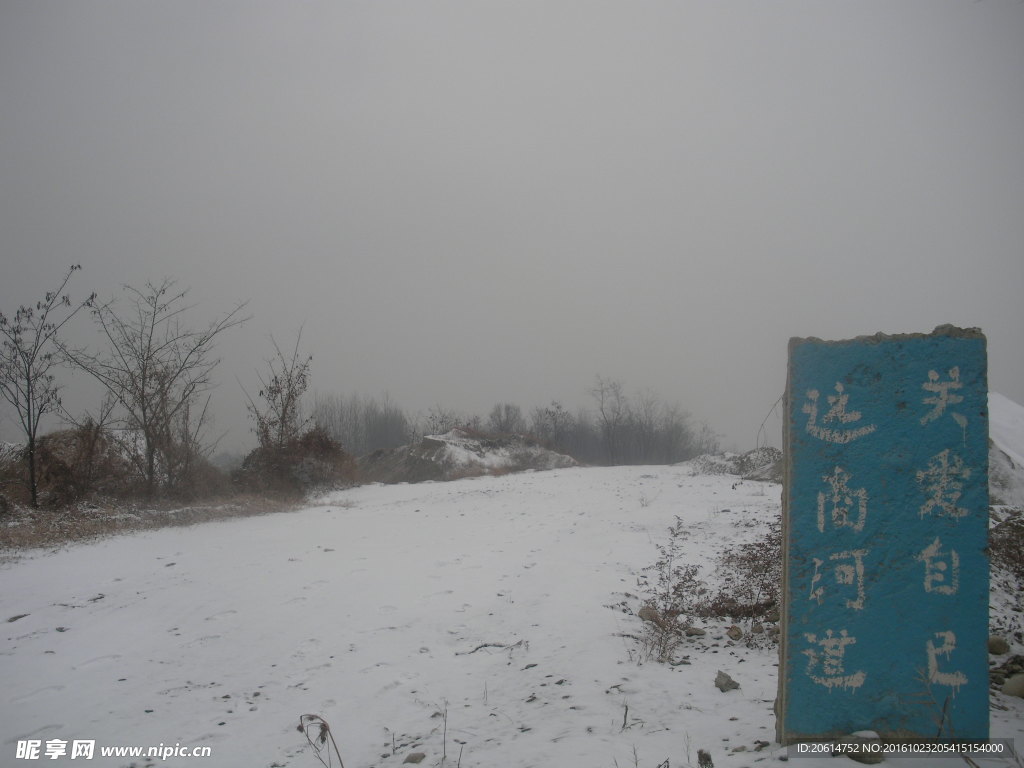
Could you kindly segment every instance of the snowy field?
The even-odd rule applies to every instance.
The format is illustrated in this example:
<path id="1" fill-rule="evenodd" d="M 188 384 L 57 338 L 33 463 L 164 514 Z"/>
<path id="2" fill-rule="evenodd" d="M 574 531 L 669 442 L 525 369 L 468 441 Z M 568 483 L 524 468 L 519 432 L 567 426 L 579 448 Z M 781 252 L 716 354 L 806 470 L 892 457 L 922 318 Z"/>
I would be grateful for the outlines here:
<path id="1" fill-rule="evenodd" d="M 640 620 L 611 606 L 638 594 L 637 575 L 654 561 L 676 514 L 688 523 L 685 560 L 704 565 L 704 578 L 713 579 L 717 552 L 760 535 L 778 513 L 779 485 L 698 474 L 686 465 L 669 467 L 578 468 L 416 485 L 366 486 L 335 494 L 302 511 L 128 535 L 50 552 L 34 552 L 1 567 L 0 622 L 5 640 L 0 657 L 0 766 L 36 764 L 15 758 L 18 740 L 96 740 L 97 755 L 90 761 L 65 756 L 46 765 L 319 766 L 297 725 L 302 713 L 320 714 L 330 723 L 346 767 L 397 766 L 412 753 L 425 753 L 422 765 L 475 767 L 642 768 L 697 766 L 697 749 L 709 751 L 716 768 L 780 765 L 788 751 L 775 743 L 776 649 L 756 650 L 726 638 L 727 623 L 708 623 L 706 637 L 688 640 L 677 656 L 689 661 L 674 667 L 645 660 L 631 636 L 641 632 Z M 208 759 L 100 759 L 100 745 L 211 747 Z M 1024 701 L 993 693 L 992 735 L 1024 743 Z M 961 760 L 889 759 L 890 766 L 963 765 Z M 741 685 L 723 694 L 713 684 L 720 669 Z M 829 758 L 792 759 L 801 768 L 842 765 Z M 977 760 L 978 765 L 1013 765 L 1008 761 Z"/>

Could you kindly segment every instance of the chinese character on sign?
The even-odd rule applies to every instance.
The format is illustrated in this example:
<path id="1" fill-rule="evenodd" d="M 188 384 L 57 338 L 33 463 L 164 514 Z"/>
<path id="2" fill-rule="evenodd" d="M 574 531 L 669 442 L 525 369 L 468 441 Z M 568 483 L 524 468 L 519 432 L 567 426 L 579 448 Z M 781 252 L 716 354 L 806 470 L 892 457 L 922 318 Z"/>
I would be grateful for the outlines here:
<path id="1" fill-rule="evenodd" d="M 840 630 L 839 636 L 835 636 L 832 630 L 826 630 L 825 636 L 819 639 L 817 635 L 812 633 L 804 633 L 808 642 L 820 646 L 821 652 L 813 648 L 802 651 L 809 659 L 807 674 L 816 683 L 831 689 L 835 687 L 856 689 L 863 685 L 867 675 L 862 671 L 845 675 L 844 658 L 847 646 L 856 643 L 856 639 L 848 636 L 847 630 Z M 820 664 L 822 675 L 813 674 Z"/>
<path id="2" fill-rule="evenodd" d="M 941 541 L 937 536 L 933 543 L 917 555 L 916 559 L 925 564 L 924 588 L 926 592 L 950 595 L 956 594 L 959 587 L 959 557 L 956 551 L 952 550 L 947 552 L 941 551 Z"/>
<path id="3" fill-rule="evenodd" d="M 818 403 L 820 395 L 819 390 L 811 389 L 806 394 L 808 401 L 802 407 L 802 411 L 809 416 L 806 426 L 806 431 L 816 438 L 829 442 L 844 444 L 875 431 L 876 424 L 865 425 L 852 429 L 836 429 L 818 424 Z M 860 421 L 862 414 L 858 411 L 845 411 L 850 396 L 845 393 L 842 383 L 837 381 L 834 387 L 836 394 L 827 396 L 827 401 L 831 407 L 822 419 L 822 423 L 830 425 L 836 423 L 843 425 Z"/>
<path id="4" fill-rule="evenodd" d="M 968 509 L 956 506 L 963 488 L 963 480 L 967 480 L 971 475 L 971 469 L 965 466 L 963 460 L 946 449 L 929 460 L 928 469 L 916 472 L 917 482 L 929 498 L 919 509 L 919 514 L 922 518 L 937 509 L 940 516 L 961 518 L 970 514 Z"/>
<path id="5" fill-rule="evenodd" d="M 829 560 L 838 562 L 834 570 L 835 585 L 854 585 L 857 597 L 853 600 L 846 598 L 845 606 L 854 610 L 860 610 L 864 608 L 865 596 L 864 573 L 863 559 L 869 550 L 862 549 L 835 553 L 829 556 Z M 815 571 L 811 583 L 812 590 L 809 599 L 816 599 L 820 606 L 826 590 L 824 585 L 814 588 L 822 580 L 821 567 L 825 562 L 818 558 L 813 558 L 815 565 Z M 853 563 L 841 562 L 852 559 Z"/>
<path id="6" fill-rule="evenodd" d="M 929 681 L 936 684 L 950 686 L 956 688 L 969 682 L 965 674 L 959 671 L 949 673 L 938 671 L 938 656 L 945 656 L 947 661 L 956 647 L 956 637 L 952 631 L 934 633 L 936 638 L 941 638 L 943 642 L 942 646 L 937 648 L 932 640 L 928 640 L 926 645 L 928 660 L 928 671 Z"/>
<path id="7" fill-rule="evenodd" d="M 922 402 L 934 407 L 919 420 L 922 425 L 939 418 L 945 411 L 947 406 L 959 404 L 964 400 L 963 396 L 951 393 L 950 390 L 959 390 L 964 386 L 960 379 L 959 366 L 949 369 L 950 380 L 945 382 L 939 381 L 940 375 L 932 369 L 928 373 L 929 381 L 922 384 L 922 388 L 928 392 L 934 393 L 934 396 L 923 398 Z M 967 418 L 961 414 L 951 412 L 951 416 L 961 428 L 966 428 Z"/>
<path id="8" fill-rule="evenodd" d="M 835 572 L 836 584 L 854 585 L 858 597 L 854 600 L 846 599 L 845 603 L 847 608 L 851 608 L 855 610 L 862 610 L 864 606 L 865 596 L 863 557 L 867 554 L 867 550 L 862 549 L 845 552 L 835 553 L 830 556 L 831 561 L 843 561 L 852 559 L 852 563 L 842 562 L 836 566 Z"/>
<path id="9" fill-rule="evenodd" d="M 92 759 L 94 755 L 95 745 L 95 740 L 74 740 L 72 743 L 71 759 L 82 757 L 86 759 Z"/>
<path id="10" fill-rule="evenodd" d="M 30 760 L 39 759 L 42 740 L 18 740 L 16 750 L 16 759 L 26 759 Z"/>
<path id="11" fill-rule="evenodd" d="M 836 466 L 832 474 L 823 476 L 822 480 L 829 484 L 831 488 L 831 518 L 834 528 L 849 527 L 858 532 L 863 530 L 867 513 L 867 491 L 863 488 L 852 490 L 847 485 L 848 481 L 852 476 L 840 467 Z M 819 492 L 817 522 L 819 532 L 825 532 L 825 510 L 830 497 L 824 492 Z M 857 503 L 857 516 L 856 521 L 851 521 L 850 514 L 855 498 Z"/>

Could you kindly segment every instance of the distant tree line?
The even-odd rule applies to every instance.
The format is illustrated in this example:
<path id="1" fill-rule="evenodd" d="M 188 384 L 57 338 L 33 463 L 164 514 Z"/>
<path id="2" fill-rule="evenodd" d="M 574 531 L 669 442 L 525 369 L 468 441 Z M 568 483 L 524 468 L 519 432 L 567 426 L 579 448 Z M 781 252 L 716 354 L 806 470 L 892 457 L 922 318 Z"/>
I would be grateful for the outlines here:
<path id="1" fill-rule="evenodd" d="M 45 297 L 6 315 L 0 307 L 0 396 L 13 410 L 26 442 L 22 449 L 0 451 L 0 503 L 18 485 L 31 507 L 40 506 L 40 486 L 47 486 L 47 503 L 61 504 L 90 494 L 195 497 L 232 489 L 231 481 L 208 460 L 217 441 L 208 437 L 210 393 L 219 359 L 214 346 L 223 334 L 247 321 L 244 302 L 205 325 L 191 324 L 188 294 L 168 278 L 138 288 L 126 285 L 120 295 L 100 304 L 95 293 L 74 302 L 66 288 L 79 267 L 74 265 Z M 648 391 L 629 396 L 620 381 L 597 376 L 589 392 L 592 407 L 569 411 L 556 401 L 525 413 L 516 403 L 497 402 L 485 417 L 436 406 L 423 413 L 409 414 L 389 398 L 318 393 L 309 402 L 312 356 L 301 351 L 301 329 L 292 346 L 282 350 L 275 340 L 255 397 L 244 391 L 258 444 L 232 478 L 235 490 L 294 492 L 354 478 L 354 458 L 462 427 L 489 434 L 527 436 L 587 464 L 673 463 L 719 449 L 716 435 L 705 425 L 695 425 L 688 413 Z M 60 372 L 68 368 L 80 369 L 102 385 L 104 394 L 97 410 L 74 416 L 62 406 Z M 78 314 L 90 316 L 99 340 L 92 348 L 71 346 L 62 331 Z M 39 433 L 43 417 L 59 417 L 67 426 L 45 436 Z"/>
<path id="2" fill-rule="evenodd" d="M 696 425 L 686 411 L 648 391 L 629 397 L 620 381 L 598 376 L 590 392 L 594 407 L 569 411 L 557 401 L 534 408 L 526 415 L 518 404 L 503 402 L 495 404 L 486 417 L 437 406 L 432 407 L 425 413 L 410 415 L 388 397 L 378 398 L 356 395 L 345 396 L 329 393 L 317 393 L 313 398 L 312 417 L 315 424 L 357 457 L 379 450 L 394 448 L 432 434 L 444 434 L 457 426 L 488 434 L 517 434 L 533 438 L 552 449 L 569 455 L 585 463 L 603 465 L 676 463 L 704 453 L 713 453 L 719 450 L 718 436 L 705 424 Z"/>
<path id="3" fill-rule="evenodd" d="M 376 450 L 394 448 L 413 440 L 417 430 L 404 411 L 393 403 L 386 395 L 380 398 L 367 397 L 356 394 L 345 396 L 334 394 L 316 393 L 313 398 L 312 417 L 314 423 L 356 456 L 366 455 Z"/>

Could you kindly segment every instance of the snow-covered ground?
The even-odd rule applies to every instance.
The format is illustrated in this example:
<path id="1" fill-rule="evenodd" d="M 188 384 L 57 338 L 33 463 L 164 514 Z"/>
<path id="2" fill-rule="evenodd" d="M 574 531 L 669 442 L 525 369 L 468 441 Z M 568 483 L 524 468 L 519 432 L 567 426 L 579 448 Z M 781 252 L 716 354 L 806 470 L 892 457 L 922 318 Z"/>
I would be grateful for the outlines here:
<path id="1" fill-rule="evenodd" d="M 347 768 L 398 765 L 412 752 L 426 753 L 423 765 L 582 768 L 697 766 L 697 749 L 708 750 L 717 768 L 778 764 L 788 751 L 773 742 L 777 652 L 751 649 L 724 636 L 728 623 L 709 623 L 707 634 L 679 650 L 690 663 L 671 666 L 643 660 L 633 639 L 642 622 L 612 606 L 638 593 L 637 574 L 654 562 L 676 514 L 688 522 L 684 559 L 704 565 L 709 579 L 719 550 L 756 537 L 778 513 L 779 485 L 701 474 L 686 465 L 670 467 L 578 468 L 416 485 L 366 486 L 335 494 L 302 511 L 139 533 L 27 556 L 1 567 L 0 622 L 5 640 L 0 656 L 0 765 L 30 765 L 15 758 L 18 740 L 96 740 L 95 765 L 319 766 L 297 727 L 301 713 L 319 713 L 329 722 Z M 101 745 L 211 747 L 211 759 L 100 759 Z M 1024 741 L 1024 701 L 993 693 L 992 735 Z M 741 685 L 723 694 L 713 684 L 720 669 Z M 838 764 L 828 757 L 795 760 L 803 768 Z M 921 759 L 889 759 L 886 765 L 925 767 Z M 68 756 L 47 764 L 79 764 Z M 928 765 L 963 765 L 953 758 Z"/>
<path id="2" fill-rule="evenodd" d="M 988 400 L 989 408 L 989 431 L 993 448 L 990 452 L 990 486 L 993 503 L 997 501 L 1007 505 L 1024 506 L 1024 407 L 998 393 L 990 392 Z"/>

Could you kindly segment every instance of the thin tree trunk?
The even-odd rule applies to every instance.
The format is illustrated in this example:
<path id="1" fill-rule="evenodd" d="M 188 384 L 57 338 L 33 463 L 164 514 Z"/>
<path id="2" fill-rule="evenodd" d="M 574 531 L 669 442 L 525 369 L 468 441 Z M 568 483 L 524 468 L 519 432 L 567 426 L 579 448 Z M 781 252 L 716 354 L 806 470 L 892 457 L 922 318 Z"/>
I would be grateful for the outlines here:
<path id="1" fill-rule="evenodd" d="M 34 509 L 38 508 L 38 496 L 36 474 L 35 443 L 34 438 L 30 437 L 28 443 L 29 482 L 30 486 L 31 501 L 31 505 Z"/>
<path id="2" fill-rule="evenodd" d="M 35 404 L 31 396 L 31 389 L 27 388 L 26 392 L 27 412 L 26 430 L 29 472 L 29 483 L 32 509 L 38 509 L 38 493 L 36 473 L 35 438 L 37 423 L 33 417 Z"/>
<path id="3" fill-rule="evenodd" d="M 147 498 L 152 498 L 155 494 L 155 449 L 147 438 L 146 455 L 147 462 L 146 475 L 146 492 Z"/>

